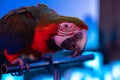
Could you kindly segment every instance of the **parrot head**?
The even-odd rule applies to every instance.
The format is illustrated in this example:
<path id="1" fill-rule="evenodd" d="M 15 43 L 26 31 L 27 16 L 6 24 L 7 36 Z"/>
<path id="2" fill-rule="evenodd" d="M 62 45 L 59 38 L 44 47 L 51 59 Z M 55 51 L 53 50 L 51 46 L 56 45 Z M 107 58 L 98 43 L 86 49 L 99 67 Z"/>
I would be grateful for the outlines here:
<path id="1" fill-rule="evenodd" d="M 54 40 L 57 46 L 59 46 L 61 48 L 69 50 L 73 50 L 74 52 L 73 56 L 77 56 L 77 55 L 81 54 L 81 52 L 84 48 L 86 44 L 87 40 L 87 31 L 88 29 L 86 25 L 82 26 L 84 25 L 80 26 L 75 24 L 76 23 L 68 22 L 63 22 L 59 24 L 58 27 L 57 35 L 54 36 Z"/>
<path id="2" fill-rule="evenodd" d="M 51 14 L 50 16 L 45 19 L 45 20 L 49 20 L 47 21 L 47 25 L 49 23 L 53 23 L 57 24 L 57 33 L 58 34 L 54 35 L 53 39 L 54 37 L 54 41 L 57 46 L 61 48 L 69 50 L 73 50 L 75 51 L 73 56 L 76 56 L 80 54 L 80 53 L 84 48 L 86 44 L 87 40 L 87 33 L 88 27 L 85 22 L 78 18 L 74 17 L 64 16 L 57 14 Z"/>

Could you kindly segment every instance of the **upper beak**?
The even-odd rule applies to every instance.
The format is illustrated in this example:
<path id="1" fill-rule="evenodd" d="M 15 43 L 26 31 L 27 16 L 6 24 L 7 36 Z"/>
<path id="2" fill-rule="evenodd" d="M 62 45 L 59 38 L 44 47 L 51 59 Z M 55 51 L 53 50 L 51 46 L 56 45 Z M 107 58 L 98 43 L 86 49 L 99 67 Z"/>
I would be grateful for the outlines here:
<path id="1" fill-rule="evenodd" d="M 76 56 L 80 54 L 81 54 L 81 52 L 84 48 L 86 44 L 87 40 L 87 31 L 85 30 L 83 30 L 75 34 L 72 38 L 74 42 L 75 48 L 74 56 Z"/>
<path id="2" fill-rule="evenodd" d="M 77 56 L 77 55 L 81 54 L 81 52 L 85 46 L 86 45 L 87 37 L 87 32 L 85 29 L 81 30 L 76 33 L 72 36 L 67 37 L 69 36 L 63 37 L 55 36 L 55 41 L 57 37 L 58 46 L 65 49 L 70 50 L 75 50 L 74 54 L 73 55 L 73 56 Z"/>

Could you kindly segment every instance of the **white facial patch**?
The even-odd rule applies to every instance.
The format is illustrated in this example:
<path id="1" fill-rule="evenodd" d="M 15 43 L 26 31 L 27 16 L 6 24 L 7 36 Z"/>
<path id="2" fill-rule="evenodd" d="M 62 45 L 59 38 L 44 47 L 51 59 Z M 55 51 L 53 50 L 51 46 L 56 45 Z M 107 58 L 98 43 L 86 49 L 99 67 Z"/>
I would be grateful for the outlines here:
<path id="1" fill-rule="evenodd" d="M 68 38 L 72 37 L 74 34 L 80 31 L 80 28 L 75 25 L 74 23 L 64 22 L 60 24 L 59 23 L 58 31 L 57 35 L 54 36 L 54 39 L 57 46 L 61 47 L 60 44 L 61 46 L 62 42 Z"/>
<path id="2" fill-rule="evenodd" d="M 87 38 L 87 33 L 86 35 L 87 31 L 84 29 L 82 29 L 73 23 L 66 22 L 62 22 L 64 23 L 59 24 L 58 29 L 58 31 L 57 35 L 54 36 L 54 40 L 57 46 L 60 46 L 58 47 L 63 48 L 71 50 L 75 50 L 74 55 L 74 56 L 78 54 L 82 51 L 86 44 Z M 68 40 L 71 39 L 71 41 Z"/>
<path id="3" fill-rule="evenodd" d="M 64 23 L 59 24 L 58 31 L 58 35 L 65 36 L 70 36 L 76 33 L 81 29 L 73 23 L 66 22 L 62 22 Z"/>

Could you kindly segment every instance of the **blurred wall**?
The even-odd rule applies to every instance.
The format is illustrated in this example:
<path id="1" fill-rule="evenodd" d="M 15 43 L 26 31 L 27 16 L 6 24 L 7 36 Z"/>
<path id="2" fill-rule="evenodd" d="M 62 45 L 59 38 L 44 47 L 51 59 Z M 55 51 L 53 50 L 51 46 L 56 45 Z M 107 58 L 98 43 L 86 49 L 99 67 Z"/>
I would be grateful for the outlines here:
<path id="1" fill-rule="evenodd" d="M 103 51 L 105 62 L 106 63 L 113 60 L 117 60 L 120 59 L 120 0 L 100 0 L 100 42 L 102 51 Z"/>

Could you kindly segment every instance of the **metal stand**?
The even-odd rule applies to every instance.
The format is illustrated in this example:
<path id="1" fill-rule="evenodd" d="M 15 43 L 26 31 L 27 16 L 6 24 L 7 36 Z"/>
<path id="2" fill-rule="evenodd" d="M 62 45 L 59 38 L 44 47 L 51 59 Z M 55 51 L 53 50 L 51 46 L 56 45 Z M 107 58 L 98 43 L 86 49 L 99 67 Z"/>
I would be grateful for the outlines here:
<path id="1" fill-rule="evenodd" d="M 90 55 L 83 55 L 72 58 L 67 58 L 57 59 L 53 59 L 52 62 L 41 60 L 43 61 L 33 62 L 29 63 L 30 69 L 29 67 L 29 71 L 32 70 L 36 69 L 35 70 L 42 68 L 46 68 L 45 67 L 53 65 L 52 66 L 52 67 L 54 71 L 54 80 L 61 80 L 61 75 L 60 77 L 61 71 L 61 70 L 59 66 L 59 65 L 64 64 L 64 65 L 68 63 L 80 62 L 84 62 L 85 61 L 94 59 L 94 55 L 92 54 L 88 54 Z M 13 64 L 3 64 L 1 68 L 1 71 L 3 74 L 8 73 L 12 73 L 21 72 L 21 69 L 19 65 Z M 27 67 L 27 65 L 22 71 L 24 72 L 28 70 Z"/>
<path id="2" fill-rule="evenodd" d="M 61 80 L 61 71 L 60 67 L 57 66 L 59 65 L 55 65 L 54 68 L 54 80 Z"/>

